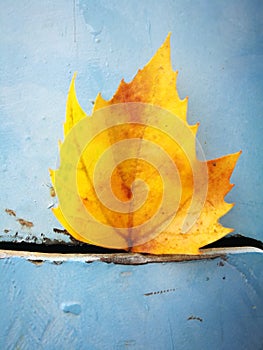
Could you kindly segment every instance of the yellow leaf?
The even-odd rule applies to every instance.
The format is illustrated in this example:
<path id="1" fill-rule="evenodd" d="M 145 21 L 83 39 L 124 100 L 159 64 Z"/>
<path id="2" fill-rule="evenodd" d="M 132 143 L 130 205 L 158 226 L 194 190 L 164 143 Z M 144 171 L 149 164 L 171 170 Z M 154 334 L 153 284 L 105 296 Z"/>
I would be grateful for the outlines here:
<path id="1" fill-rule="evenodd" d="M 139 71 L 131 82 L 127 83 L 122 80 L 114 96 L 108 102 L 99 94 L 96 99 L 91 117 L 87 116 L 78 103 L 75 91 L 75 75 L 69 89 L 64 130 L 65 139 L 61 146 L 60 153 L 61 157 L 59 170 L 50 171 L 51 179 L 59 200 L 59 206 L 53 210 L 56 217 L 72 236 L 78 240 L 107 247 L 127 249 L 136 252 L 159 254 L 199 254 L 199 248 L 221 238 L 233 230 L 218 224 L 219 218 L 226 214 L 233 205 L 225 202 L 224 198 L 233 186 L 229 181 L 240 152 L 207 162 L 196 158 L 196 136 L 198 125 L 191 126 L 186 122 L 188 98 L 181 100 L 176 89 L 177 72 L 173 71 L 170 56 L 170 33 L 164 43 L 145 67 Z"/>

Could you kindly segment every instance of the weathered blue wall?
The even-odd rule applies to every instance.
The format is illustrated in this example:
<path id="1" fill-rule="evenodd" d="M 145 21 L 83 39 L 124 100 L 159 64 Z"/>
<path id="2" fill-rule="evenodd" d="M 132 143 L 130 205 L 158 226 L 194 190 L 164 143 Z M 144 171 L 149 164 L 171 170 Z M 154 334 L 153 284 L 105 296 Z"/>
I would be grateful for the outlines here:
<path id="1" fill-rule="evenodd" d="M 144 66 L 164 40 L 169 30 L 173 33 L 171 41 L 174 68 L 179 70 L 178 87 L 181 97 L 189 95 L 189 122 L 201 122 L 198 136 L 208 159 L 243 149 L 243 153 L 232 178 L 236 186 L 228 197 L 229 201 L 236 201 L 236 207 L 222 220 L 226 225 L 236 228 L 236 232 L 262 240 L 261 220 L 263 207 L 262 196 L 262 122 L 263 94 L 262 79 L 263 72 L 262 19 L 263 5 L 261 0 L 193 1 L 177 0 L 154 1 L 80 0 L 36 1 L 30 0 L 25 3 L 20 1 L 3 1 L 0 6 L 1 53 L 0 58 L 1 79 L 0 94 L 0 132 L 1 140 L 0 149 L 1 179 L 2 183 L 0 209 L 1 228 L 0 235 L 2 240 L 13 239 L 14 233 L 18 232 L 16 240 L 27 235 L 41 238 L 40 233 L 52 238 L 58 238 L 52 232 L 54 227 L 59 227 L 49 209 L 53 202 L 49 195 L 49 182 L 48 167 L 56 167 L 58 150 L 57 142 L 62 136 L 62 125 L 68 88 L 74 71 L 78 71 L 77 92 L 83 108 L 91 112 L 92 102 L 100 90 L 105 98 L 111 97 L 123 76 L 127 82 L 134 76 L 138 68 Z M 8 216 L 4 211 L 5 207 L 15 210 L 18 216 L 33 222 L 34 226 L 31 230 L 22 228 L 15 218 Z M 4 230 L 10 230 L 8 235 Z"/>
<path id="2" fill-rule="evenodd" d="M 194 349 L 237 350 L 261 350 L 263 343 L 263 310 L 262 287 L 263 282 L 262 263 L 262 254 L 250 253 L 231 256 L 226 260 L 221 259 L 180 263 L 152 264 L 137 266 L 116 265 L 99 262 L 88 263 L 73 261 L 64 262 L 60 265 L 50 262 L 45 262 L 40 266 L 19 258 L 0 259 L 0 267 L 2 272 L 1 283 L 1 302 L 0 335 L 1 349 L 47 349 L 53 350 L 70 349 L 87 350 L 120 349 L 187 350 Z"/>
<path id="3" fill-rule="evenodd" d="M 110 98 L 123 77 L 129 82 L 139 68 L 143 67 L 163 41 L 170 30 L 173 34 L 171 41 L 174 68 L 179 70 L 178 87 L 181 97 L 189 96 L 189 122 L 201 122 L 198 137 L 208 159 L 243 149 L 243 153 L 232 178 L 236 186 L 227 198 L 237 204 L 222 221 L 241 234 L 262 240 L 262 148 L 263 66 L 262 23 L 263 3 L 259 0 L 185 0 L 143 1 L 70 0 L 10 1 L 0 3 L 0 121 L 0 166 L 1 186 L 0 209 L 0 241 L 17 241 L 24 240 L 42 242 L 44 237 L 67 241 L 67 237 L 53 232 L 53 227 L 60 227 L 49 209 L 54 203 L 49 193 L 48 167 L 56 168 L 58 150 L 57 141 L 61 138 L 68 87 L 74 71 L 78 71 L 77 92 L 83 108 L 90 112 L 97 93 L 101 91 L 105 98 Z M 0 349 L 211 349 L 248 349 L 259 350 L 263 348 L 262 254 L 254 253 L 230 255 L 226 261 L 216 260 L 131 266 L 118 265 L 96 262 L 88 264 L 70 260 L 59 265 L 51 262 L 35 265 L 23 258 L 7 258 L 1 252 L 0 267 Z M 34 222 L 32 228 L 20 227 L 18 217 Z M 6 208 L 14 209 L 17 218 L 4 212 Z"/>

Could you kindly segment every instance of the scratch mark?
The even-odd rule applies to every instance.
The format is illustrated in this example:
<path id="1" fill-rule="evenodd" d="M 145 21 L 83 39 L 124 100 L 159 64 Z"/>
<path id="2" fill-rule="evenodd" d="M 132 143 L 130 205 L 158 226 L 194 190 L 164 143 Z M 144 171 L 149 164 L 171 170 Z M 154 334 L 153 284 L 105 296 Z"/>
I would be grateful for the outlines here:
<path id="1" fill-rule="evenodd" d="M 168 319 L 169 325 L 169 331 L 171 343 L 172 348 L 171 346 L 171 349 L 174 350 L 175 348 L 175 344 L 174 342 L 172 329 L 170 319 Z"/>
<path id="2" fill-rule="evenodd" d="M 132 275 L 132 272 L 130 271 L 124 271 L 119 274 L 123 277 L 127 277 Z"/>
<path id="3" fill-rule="evenodd" d="M 117 345 L 117 349 L 131 348 L 135 348 L 134 347 L 136 344 L 136 340 L 131 339 L 127 339 L 129 340 L 119 341 Z"/>
<path id="4" fill-rule="evenodd" d="M 176 289 L 174 288 L 170 288 L 172 289 L 169 289 L 157 291 L 145 293 L 144 296 L 149 296 L 163 294 L 171 292 L 175 292 Z"/>
<path id="5" fill-rule="evenodd" d="M 74 38 L 74 42 L 75 44 L 77 40 L 76 39 L 76 0 L 73 0 L 73 26 Z"/>
<path id="6" fill-rule="evenodd" d="M 50 209 L 54 207 L 55 205 L 55 203 L 50 203 L 47 207 L 47 209 Z"/>
<path id="7" fill-rule="evenodd" d="M 152 50 L 153 48 L 152 42 L 151 27 L 151 23 L 149 19 L 148 19 L 146 27 L 148 34 L 150 44 L 151 48 Z"/>

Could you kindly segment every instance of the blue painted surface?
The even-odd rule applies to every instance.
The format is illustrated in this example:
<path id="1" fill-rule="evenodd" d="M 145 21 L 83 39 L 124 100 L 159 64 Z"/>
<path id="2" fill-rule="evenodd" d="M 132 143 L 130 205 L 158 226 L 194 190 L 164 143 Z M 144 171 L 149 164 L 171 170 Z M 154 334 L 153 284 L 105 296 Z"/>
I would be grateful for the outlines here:
<path id="1" fill-rule="evenodd" d="M 64 349 L 147 349 L 184 350 L 188 349 L 261 350 L 263 345 L 263 309 L 262 288 L 263 284 L 262 261 L 262 254 L 246 254 L 229 256 L 227 260 L 220 259 L 182 263 L 171 263 L 131 266 L 108 264 L 100 262 L 87 263 L 70 261 L 57 265 L 49 261 L 37 266 L 26 260 L 20 258 L 0 259 L 1 280 L 0 299 L 1 314 L 0 323 L 0 349 L 45 349 L 49 350 Z"/>
<path id="2" fill-rule="evenodd" d="M 262 240 L 262 147 L 263 67 L 262 22 L 263 4 L 261 0 L 196 1 L 192 0 L 136 1 L 77 0 L 37 1 L 2 1 L 0 5 L 0 141 L 0 171 L 1 181 L 0 212 L 0 241 L 17 241 L 24 240 L 41 242 L 46 238 L 68 241 L 67 237 L 53 232 L 53 227 L 60 227 L 49 209 L 55 200 L 50 197 L 48 167 L 55 168 L 57 163 L 57 140 L 61 138 L 68 87 L 74 71 L 78 71 L 77 91 L 80 102 L 85 110 L 91 111 L 93 101 L 100 90 L 105 98 L 110 98 L 123 77 L 129 82 L 139 68 L 143 67 L 161 44 L 169 31 L 173 33 L 171 41 L 173 66 L 179 70 L 178 87 L 181 97 L 189 96 L 189 122 L 201 122 L 198 137 L 208 159 L 243 149 L 243 153 L 232 178 L 236 186 L 227 199 L 237 205 L 222 221 L 225 225 L 236 228 L 236 232 Z M 47 262 L 37 266 L 22 258 L 0 259 L 0 349 L 177 349 L 263 349 L 262 253 L 230 256 L 226 262 L 218 260 L 181 263 L 153 264 L 141 266 L 127 266 L 99 263 L 68 262 L 58 265 Z M 20 227 L 19 217 L 33 222 L 33 228 Z M 5 208 L 13 209 L 18 217 L 7 215 Z"/>
<path id="3" fill-rule="evenodd" d="M 236 228 L 236 232 L 258 239 L 262 239 L 261 219 L 263 207 L 262 200 L 262 122 L 263 94 L 262 79 L 263 70 L 262 21 L 263 3 L 259 0 L 198 1 L 166 0 L 161 2 L 150 0 L 137 3 L 133 1 L 69 1 L 65 0 L 51 1 L 36 1 L 30 0 L 25 3 L 20 1 L 3 1 L 0 6 L 1 53 L 0 60 L 1 79 L 0 94 L 0 151 L 1 201 L 0 206 L 1 240 L 13 240 L 26 239 L 41 242 L 44 235 L 52 239 L 67 239 L 52 232 L 54 227 L 60 227 L 48 208 L 54 203 L 49 194 L 49 167 L 56 168 L 57 156 L 57 140 L 62 137 L 62 129 L 67 91 L 74 71 L 78 71 L 77 92 L 83 108 L 90 112 L 97 93 L 101 91 L 105 98 L 110 98 L 123 77 L 128 81 L 133 77 L 139 67 L 143 67 L 163 41 L 169 31 L 173 33 L 171 43 L 174 68 L 179 70 L 178 87 L 181 96 L 189 95 L 189 121 L 194 123 L 200 121 L 199 139 L 208 158 L 213 158 L 242 149 L 243 153 L 232 178 L 236 186 L 228 197 L 228 201 L 236 201 L 236 206 L 222 221 L 225 225 Z M 3 211 L 6 207 L 16 211 L 17 216 L 33 222 L 34 226 L 30 230 L 21 226 L 14 217 L 10 217 Z"/>

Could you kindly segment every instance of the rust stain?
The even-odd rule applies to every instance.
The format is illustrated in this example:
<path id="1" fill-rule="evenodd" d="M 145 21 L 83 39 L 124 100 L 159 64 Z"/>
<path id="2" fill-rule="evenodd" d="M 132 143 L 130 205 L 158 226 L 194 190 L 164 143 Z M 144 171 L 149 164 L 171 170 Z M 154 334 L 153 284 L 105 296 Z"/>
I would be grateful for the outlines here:
<path id="1" fill-rule="evenodd" d="M 16 214 L 14 210 L 6 208 L 5 211 L 8 215 L 16 217 Z"/>
<path id="2" fill-rule="evenodd" d="M 22 218 L 18 218 L 17 221 L 22 225 L 20 226 L 30 228 L 34 226 L 33 222 L 26 220 Z M 16 212 L 14 210 L 6 208 L 5 211 L 8 215 L 15 217 L 16 217 Z M 7 233 L 11 230 L 5 229 L 4 232 Z"/>
<path id="3" fill-rule="evenodd" d="M 21 218 L 17 219 L 17 221 L 22 225 L 20 226 L 30 228 L 34 226 L 35 225 L 31 222 Z"/>
<path id="4" fill-rule="evenodd" d="M 50 195 L 51 197 L 55 197 L 56 195 L 56 194 L 55 190 L 53 186 L 50 186 Z"/>

